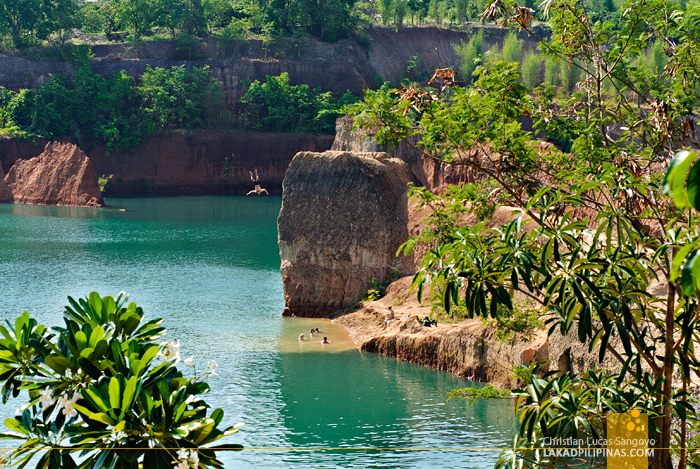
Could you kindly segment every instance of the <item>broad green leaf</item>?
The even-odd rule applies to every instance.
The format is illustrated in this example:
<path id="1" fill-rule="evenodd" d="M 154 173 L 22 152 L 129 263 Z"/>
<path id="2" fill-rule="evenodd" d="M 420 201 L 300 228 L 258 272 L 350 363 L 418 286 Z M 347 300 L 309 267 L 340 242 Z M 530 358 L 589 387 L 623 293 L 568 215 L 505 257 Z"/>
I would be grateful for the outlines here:
<path id="1" fill-rule="evenodd" d="M 662 192 L 667 195 L 671 195 L 677 207 L 682 208 L 687 205 L 685 189 L 685 181 L 689 169 L 696 156 L 695 152 L 683 151 L 679 151 L 670 164 L 664 179 L 662 187 Z"/>
<path id="2" fill-rule="evenodd" d="M 107 415 L 107 414 L 99 412 L 93 412 L 85 407 L 78 404 L 74 404 L 75 409 L 82 414 L 92 419 L 103 423 L 109 425 L 115 425 L 116 422 Z"/>
<path id="3" fill-rule="evenodd" d="M 109 348 L 109 344 L 108 344 L 107 340 L 103 339 L 100 339 L 95 346 L 95 348 L 93 356 L 93 360 L 98 360 L 102 357 L 103 357 Z"/>
<path id="4" fill-rule="evenodd" d="M 671 273 L 669 281 L 673 282 L 677 279 L 680 273 L 680 269 L 681 265 L 686 258 L 689 252 L 695 247 L 695 243 L 689 243 L 681 248 L 676 254 L 673 259 Z"/>
<path id="5" fill-rule="evenodd" d="M 102 317 L 102 300 L 97 292 L 92 291 L 89 295 L 89 304 L 95 314 L 96 318 L 101 319 Z"/>
<path id="6" fill-rule="evenodd" d="M 104 337 L 105 331 L 102 327 L 99 326 L 94 329 L 93 330 L 90 336 L 88 344 L 90 348 L 95 348 L 96 344 Z"/>
<path id="7" fill-rule="evenodd" d="M 700 211 L 700 162 L 696 162 L 691 169 L 687 179 L 687 193 L 689 204 L 696 210 Z"/>
<path id="8" fill-rule="evenodd" d="M 131 376 L 128 380 L 126 384 L 122 398 L 122 407 L 123 411 L 127 410 L 131 406 L 131 402 L 133 398 L 136 391 L 138 378 L 135 376 Z"/>
<path id="9" fill-rule="evenodd" d="M 4 425 L 8 428 L 24 435 L 28 435 L 27 429 L 22 422 L 21 422 L 16 418 L 9 418 L 4 420 Z"/>
<path id="10" fill-rule="evenodd" d="M 696 289 L 696 278 L 695 280 L 696 269 L 694 265 L 698 259 L 700 254 L 700 250 L 697 250 L 691 254 L 683 267 L 681 275 L 681 285 L 683 292 L 686 296 L 694 296 Z"/>
<path id="11" fill-rule="evenodd" d="M 84 349 L 87 345 L 88 341 L 87 337 L 85 333 L 81 331 L 79 331 L 75 334 L 74 339 L 75 337 L 76 346 L 78 350 Z"/>
<path id="12" fill-rule="evenodd" d="M 121 391 L 119 381 L 117 377 L 111 377 L 109 384 L 109 396 L 110 404 L 113 409 L 119 409 L 121 400 Z"/>
<path id="13" fill-rule="evenodd" d="M 103 308 L 104 313 L 103 318 L 108 321 L 110 316 L 116 312 L 117 306 L 115 300 L 112 296 L 107 296 L 102 298 Z"/>

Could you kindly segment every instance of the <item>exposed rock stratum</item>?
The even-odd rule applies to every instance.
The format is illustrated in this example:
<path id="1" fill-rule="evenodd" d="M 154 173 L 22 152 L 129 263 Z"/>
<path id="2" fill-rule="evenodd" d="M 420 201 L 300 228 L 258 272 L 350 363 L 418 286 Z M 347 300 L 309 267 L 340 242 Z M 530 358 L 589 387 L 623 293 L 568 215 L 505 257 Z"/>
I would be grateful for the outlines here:
<path id="1" fill-rule="evenodd" d="M 104 203 L 92 163 L 82 150 L 75 145 L 69 143 L 51 142 L 46 145 L 43 154 L 27 160 L 17 160 L 4 178 L 4 186 L 0 183 L 0 200 L 17 203 L 41 205 L 63 205 L 70 206 L 103 207 Z M 11 197 L 7 194 L 9 189 Z"/>
<path id="2" fill-rule="evenodd" d="M 386 281 L 392 266 L 402 273 L 411 271 L 412 261 L 404 257 L 396 257 L 397 250 L 408 238 L 407 184 L 414 179 L 406 162 L 381 153 L 370 153 L 339 151 L 329 151 L 324 153 L 300 152 L 294 157 L 283 182 L 283 202 L 278 221 L 279 242 L 286 307 L 284 314 L 311 317 L 322 317 L 360 300 L 373 278 L 379 282 Z"/>

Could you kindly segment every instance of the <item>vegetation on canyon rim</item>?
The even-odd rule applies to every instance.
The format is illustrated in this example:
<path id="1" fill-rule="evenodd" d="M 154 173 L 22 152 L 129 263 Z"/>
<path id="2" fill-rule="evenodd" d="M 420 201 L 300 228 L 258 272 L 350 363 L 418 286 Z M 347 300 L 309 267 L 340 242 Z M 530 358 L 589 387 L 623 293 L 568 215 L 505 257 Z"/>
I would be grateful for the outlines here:
<path id="1" fill-rule="evenodd" d="M 233 107 L 225 108 L 220 84 L 203 68 L 151 69 L 144 76 L 145 81 L 120 73 L 107 80 L 92 73 L 86 68 L 92 54 L 88 44 L 75 45 L 72 38 L 77 27 L 87 34 L 105 33 L 109 37 L 123 39 L 124 35 L 114 35 L 115 31 L 131 31 L 129 38 L 137 48 L 144 38 L 174 38 L 179 59 L 201 59 L 205 44 L 196 37 L 215 36 L 224 47 L 237 40 L 253 37 L 263 38 L 263 48 L 274 56 L 284 55 L 285 47 L 275 49 L 274 44 L 302 46 L 310 35 L 330 41 L 350 36 L 366 47 L 371 40 L 365 29 L 375 23 L 401 25 L 410 15 L 411 21 L 441 23 L 447 21 L 462 27 L 486 5 L 485 0 L 383 0 L 375 2 L 341 0 L 319 3 L 307 0 L 254 2 L 229 0 L 101 0 L 92 3 L 81 0 L 47 1 L 43 0 L 0 0 L 0 48 L 11 48 L 7 39 L 29 59 L 69 61 L 77 71 L 76 76 L 54 76 L 34 90 L 23 90 L 16 94 L 0 88 L 0 123 L 3 133 L 13 136 L 55 138 L 71 135 L 81 146 L 103 141 L 109 149 L 132 150 L 153 133 L 207 128 L 242 128 L 261 131 L 332 133 L 341 107 L 355 100 L 349 93 L 341 96 L 303 85 L 290 86 L 288 76 L 269 77 L 265 83 L 253 82 L 244 97 Z M 471 81 L 477 56 L 492 62 L 501 60 L 518 62 L 522 81 L 530 90 L 543 83 L 554 86 L 562 100 L 572 92 L 580 77 L 579 68 L 527 49 L 514 33 L 507 35 L 503 42 L 484 50 L 484 32 L 473 31 L 470 41 L 455 46 L 463 79 Z M 584 5 L 592 21 L 607 21 L 615 25 L 622 11 L 619 2 L 608 0 L 585 0 Z M 658 39 L 652 48 L 640 53 L 631 64 L 652 72 L 662 69 L 666 62 L 662 41 Z M 403 70 L 407 80 L 425 81 L 430 75 L 422 57 L 413 57 Z M 544 7 L 527 0 L 535 17 L 544 20 Z M 696 2 L 680 2 L 677 7 L 692 16 L 696 8 Z M 544 62 L 545 74 L 539 73 Z M 378 87 L 384 81 L 378 76 Z M 36 48 L 48 44 L 54 47 Z"/>
<path id="2" fill-rule="evenodd" d="M 437 210 L 428 235 L 435 247 L 428 252 L 413 282 L 420 296 L 424 287 L 439 288 L 446 312 L 463 303 L 469 315 L 487 318 L 512 311 L 516 293 L 550 315 L 549 333 L 574 334 L 602 359 L 614 359 L 619 371 L 545 373 L 534 363 L 522 375 L 524 387 L 512 392 L 518 398 L 516 410 L 521 425 L 511 448 L 500 455 L 498 468 L 551 467 L 573 463 L 542 452 L 545 438 L 595 439 L 606 435 L 605 414 L 636 408 L 650 415 L 650 437 L 657 442 L 650 466 L 670 469 L 676 456 L 679 468 L 700 467 L 700 453 L 685 449 L 697 447 L 700 422 L 690 403 L 689 384 L 700 376 L 700 361 L 693 350 L 699 338 L 700 234 L 698 223 L 700 164 L 695 153 L 679 150 L 697 148 L 696 124 L 700 85 L 698 14 L 690 2 L 685 10 L 661 0 L 628 1 L 622 5 L 617 23 L 596 19 L 579 0 L 547 0 L 540 6 L 552 32 L 550 39 L 539 38 L 532 27 L 533 10 L 510 0 L 495 0 L 482 16 L 530 32 L 540 41 L 539 54 L 563 69 L 577 69 L 578 79 L 570 96 L 557 95 L 549 82 L 531 92 L 520 81 L 519 64 L 476 56 L 473 87 L 455 87 L 453 71 L 440 69 L 436 74 L 439 90 L 412 85 L 391 93 L 367 91 L 365 102 L 352 108 L 359 126 L 376 128 L 379 142 L 404 141 L 441 163 L 465 166 L 480 186 L 491 188 L 486 199 L 469 190 L 451 189 L 439 203 L 451 211 Z M 505 226 L 487 230 L 485 223 L 465 227 L 454 219 L 465 208 L 488 217 L 495 204 L 513 206 L 513 220 Z M 642 66 L 638 59 L 660 43 L 667 62 L 663 68 Z M 416 189 L 425 204 L 438 206 L 435 196 Z M 521 118 L 529 115 L 535 126 L 531 133 L 522 129 Z M 545 136 L 560 147 L 542 145 L 536 136 Z"/>
<path id="3" fill-rule="evenodd" d="M 22 439 L 22 444 L 8 455 L 3 453 L 0 465 L 24 467 L 33 461 L 36 468 L 76 468 L 75 456 L 79 454 L 81 468 L 101 468 L 105 467 L 166 469 L 196 467 L 223 467 L 215 453 L 216 449 L 241 449 L 241 445 L 211 444 L 236 431 L 239 426 L 220 428 L 224 410 L 216 409 L 207 415 L 209 406 L 201 396 L 210 390 L 206 379 L 214 375 L 216 363 L 208 363 L 204 370 L 197 370 L 192 356 L 182 362 L 189 368 L 185 373 L 176 366 L 180 363 L 179 342 L 158 342 L 166 334 L 162 319 L 145 320 L 143 309 L 128 301 L 125 294 L 101 297 L 94 291 L 87 298 L 76 301 L 70 297 L 64 313 L 65 327 L 47 327 L 38 323 L 25 312 L 6 328 L 0 325 L 0 374 L 4 404 L 12 398 L 29 398 L 18 408 L 16 417 L 4 420 L 11 432 L 0 434 L 1 439 Z"/>
<path id="4" fill-rule="evenodd" d="M 267 38 L 268 42 L 281 37 L 300 39 L 311 35 L 325 41 L 333 41 L 354 36 L 364 43 L 370 40 L 362 30 L 376 24 L 401 26 L 409 22 L 464 26 L 469 19 L 475 19 L 488 3 L 486 0 L 385 0 L 369 1 L 347 0 L 264 0 L 260 1 L 242 0 L 99 0 L 93 3 L 80 0 L 0 0 L 0 34 L 5 35 L 16 48 L 31 47 L 49 39 L 61 45 L 71 38 L 75 27 L 86 33 L 103 33 L 109 38 L 119 31 L 130 31 L 132 40 L 141 40 L 145 35 L 152 36 L 154 28 L 186 43 L 188 36 L 213 35 L 224 41 L 254 36 Z M 597 18 L 614 18 L 620 13 L 614 0 L 591 0 L 587 5 Z M 525 5 L 538 9 L 535 0 L 526 0 Z"/>
<path id="5" fill-rule="evenodd" d="M 49 41 L 56 44 L 63 44 L 72 39 L 74 28 L 88 34 L 103 34 L 108 38 L 124 38 L 119 32 L 128 32 L 131 41 L 140 41 L 146 38 L 174 38 L 185 47 L 194 36 L 214 36 L 223 42 L 261 36 L 269 46 L 280 38 L 292 38 L 298 41 L 310 36 L 331 42 L 351 37 L 366 45 L 371 41 L 365 30 L 375 25 L 396 26 L 431 24 L 459 28 L 468 27 L 469 20 L 476 20 L 479 14 L 490 3 L 486 0 L 327 0 L 321 2 L 314 0 L 100 0 L 93 2 L 78 0 L 0 0 L 0 36 L 8 39 L 0 42 L 0 47 L 28 48 Z M 621 12 L 619 0 L 585 0 L 586 7 L 591 19 L 616 22 Z M 546 20 L 542 15 L 544 9 L 534 0 L 525 0 L 524 5 L 532 9 L 539 19 Z M 689 3 L 685 0 L 673 0 L 674 4 L 684 7 Z"/>
<path id="6" fill-rule="evenodd" d="M 0 86 L 0 132 L 17 137 L 56 139 L 66 135 L 73 136 L 84 149 L 94 141 L 104 142 L 108 149 L 132 150 L 147 138 L 157 132 L 230 127 L 235 119 L 240 127 L 272 132 L 332 133 L 342 106 L 356 102 L 356 98 L 350 93 L 340 96 L 304 85 L 289 85 L 289 76 L 285 73 L 278 77 L 268 77 L 266 83 L 252 82 L 239 103 L 239 112 L 232 117 L 223 102 L 224 94 L 219 81 L 213 77 L 208 67 L 194 68 L 190 71 L 181 66 L 170 69 L 148 67 L 146 72 L 137 80 L 123 72 L 114 74 L 112 80 L 104 79 L 84 66 L 78 69 L 75 77 L 52 75 L 47 82 L 34 90 L 26 89 L 15 93 Z"/>

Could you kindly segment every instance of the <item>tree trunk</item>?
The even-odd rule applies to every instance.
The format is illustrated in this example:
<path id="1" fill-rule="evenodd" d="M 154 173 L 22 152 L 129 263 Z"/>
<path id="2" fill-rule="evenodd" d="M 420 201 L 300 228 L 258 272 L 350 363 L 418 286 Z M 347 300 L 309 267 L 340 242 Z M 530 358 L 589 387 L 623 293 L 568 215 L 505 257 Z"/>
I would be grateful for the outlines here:
<path id="1" fill-rule="evenodd" d="M 665 469 L 672 469 L 672 463 L 670 450 L 671 438 L 671 401 L 673 393 L 672 383 L 674 363 L 673 357 L 674 335 L 674 320 L 675 300 L 676 292 L 674 286 L 669 282 L 667 286 L 668 295 L 667 300 L 665 346 L 663 396 L 666 402 L 663 408 L 663 414 L 661 430 L 661 436 L 658 447 L 659 453 L 657 459 L 659 465 Z"/>

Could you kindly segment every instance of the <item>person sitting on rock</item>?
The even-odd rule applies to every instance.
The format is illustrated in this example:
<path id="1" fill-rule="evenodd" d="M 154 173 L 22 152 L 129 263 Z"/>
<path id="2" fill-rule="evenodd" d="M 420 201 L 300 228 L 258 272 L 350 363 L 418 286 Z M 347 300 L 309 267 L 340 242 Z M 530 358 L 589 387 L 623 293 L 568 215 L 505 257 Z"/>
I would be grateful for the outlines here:
<path id="1" fill-rule="evenodd" d="M 253 176 L 253 174 L 250 170 L 249 172 L 252 182 L 254 183 L 255 189 L 247 193 L 246 196 L 255 193 L 260 196 L 263 192 L 268 195 L 269 195 L 268 191 L 267 190 L 260 187 L 260 182 L 258 172 L 256 168 L 255 170 L 255 176 Z"/>
<path id="2" fill-rule="evenodd" d="M 384 329 L 385 327 L 385 330 L 389 323 L 395 320 L 396 320 L 394 312 L 391 306 L 387 309 L 390 311 L 386 313 L 386 317 L 384 321 Z"/>
<path id="3" fill-rule="evenodd" d="M 332 342 L 327 340 L 327 336 L 326 338 L 325 336 L 321 342 L 321 344 L 329 344 Z"/>

